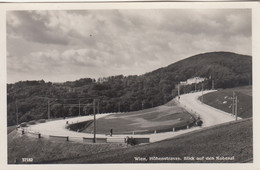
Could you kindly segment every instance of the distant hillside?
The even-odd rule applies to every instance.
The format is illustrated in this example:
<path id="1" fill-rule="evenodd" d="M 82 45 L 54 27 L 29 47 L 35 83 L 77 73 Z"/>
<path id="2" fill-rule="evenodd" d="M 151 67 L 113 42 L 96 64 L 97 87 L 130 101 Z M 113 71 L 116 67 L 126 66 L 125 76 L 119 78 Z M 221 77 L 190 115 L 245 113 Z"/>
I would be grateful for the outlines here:
<path id="1" fill-rule="evenodd" d="M 210 78 L 215 80 L 215 88 L 225 88 L 238 86 L 243 85 L 247 85 L 251 83 L 252 75 L 252 57 L 250 56 L 227 52 L 212 52 L 210 53 L 199 54 L 185 59 L 170 65 L 164 68 L 161 68 L 152 72 L 146 74 L 146 76 L 154 76 L 156 75 L 162 77 L 169 77 L 169 76 L 177 82 L 183 81 L 188 79 L 192 77 L 199 77 Z"/>
<path id="2" fill-rule="evenodd" d="M 252 57 L 228 52 L 212 52 L 193 56 L 180 61 L 163 68 L 158 69 L 152 72 L 139 76 L 134 75 L 130 76 L 126 76 L 120 75 L 100 78 L 96 80 L 88 78 L 84 78 L 79 80 L 62 83 L 55 83 L 40 81 L 23 81 L 7 85 L 7 101 L 8 105 L 7 112 L 8 125 L 12 125 L 16 123 L 16 118 L 15 113 L 17 107 L 18 111 L 19 123 L 36 119 L 47 118 L 48 99 L 51 104 L 51 117 L 75 116 L 79 114 L 79 101 L 81 105 L 80 110 L 81 115 L 91 114 L 93 110 L 92 106 L 83 104 L 91 104 L 95 98 L 100 100 L 99 110 L 101 113 L 106 112 L 115 112 L 120 111 L 122 112 L 139 110 L 143 108 L 148 108 L 160 105 L 167 102 L 177 95 L 176 85 L 180 82 L 196 76 L 208 79 L 197 85 L 198 90 L 203 83 L 205 89 L 211 87 L 211 81 L 214 80 L 215 84 L 215 88 L 227 88 L 251 84 L 252 80 Z M 194 90 L 194 84 L 181 87 L 181 93 L 185 93 Z"/>

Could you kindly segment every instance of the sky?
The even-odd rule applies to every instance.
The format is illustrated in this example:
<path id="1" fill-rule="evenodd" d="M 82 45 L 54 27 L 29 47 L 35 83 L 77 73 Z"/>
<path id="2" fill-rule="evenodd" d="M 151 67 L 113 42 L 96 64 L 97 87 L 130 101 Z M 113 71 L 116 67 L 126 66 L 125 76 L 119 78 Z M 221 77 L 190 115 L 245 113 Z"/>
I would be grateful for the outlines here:
<path id="1" fill-rule="evenodd" d="M 11 83 L 28 80 L 42 80 L 54 82 L 58 82 L 73 81 L 82 78 L 96 78 L 122 74 L 126 76 L 129 75 L 141 75 L 159 68 L 167 66 L 182 59 L 201 53 L 217 51 L 227 51 L 241 54 L 252 55 L 252 32 L 251 9 L 148 9 L 140 10 L 136 9 L 126 10 L 118 10 L 56 10 L 8 11 L 6 20 L 7 28 L 7 82 Z"/>

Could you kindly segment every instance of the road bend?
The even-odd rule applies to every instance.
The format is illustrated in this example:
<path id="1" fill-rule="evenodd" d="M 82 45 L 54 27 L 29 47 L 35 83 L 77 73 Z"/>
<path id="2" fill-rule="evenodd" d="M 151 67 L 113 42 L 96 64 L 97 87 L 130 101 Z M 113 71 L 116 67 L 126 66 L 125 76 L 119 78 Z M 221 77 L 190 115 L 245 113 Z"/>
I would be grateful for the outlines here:
<path id="1" fill-rule="evenodd" d="M 235 120 L 235 117 L 231 115 L 231 114 L 212 107 L 206 104 L 201 102 L 199 99 L 200 96 L 202 96 L 202 92 L 194 92 L 196 93 L 192 93 L 181 95 L 179 102 L 180 102 L 180 106 L 187 110 L 189 112 L 194 113 L 199 115 L 203 122 L 203 125 L 201 126 L 206 127 L 211 126 Z M 210 90 L 206 91 L 203 91 L 203 95 L 204 94 L 216 91 L 217 90 Z"/>
<path id="2" fill-rule="evenodd" d="M 230 114 L 209 106 L 201 102 L 197 99 L 202 95 L 202 92 L 195 92 L 197 93 L 192 93 L 181 95 L 179 105 L 185 109 L 189 112 L 194 113 L 199 115 L 203 122 L 202 127 L 194 127 L 173 132 L 169 132 L 153 134 L 137 135 L 113 135 L 113 137 L 121 137 L 123 138 L 127 136 L 140 137 L 150 137 L 150 142 L 154 142 L 163 140 L 169 138 L 175 137 L 179 135 L 202 129 L 205 127 L 207 127 L 235 120 L 235 118 Z M 82 116 L 80 117 L 72 118 L 68 118 L 59 120 L 47 121 L 46 123 L 42 123 L 34 125 L 30 125 L 30 126 L 26 128 L 28 130 L 41 133 L 43 135 L 49 135 L 68 136 L 76 141 L 78 140 L 81 141 L 83 137 L 93 137 L 93 134 L 81 133 L 69 130 L 65 128 L 66 123 L 72 124 L 74 123 L 81 122 L 93 119 L 93 116 Z M 106 116 L 110 114 L 97 114 L 97 119 Z M 109 137 L 104 134 L 98 134 L 97 137 Z M 203 94 L 213 92 L 213 90 L 208 91 L 203 91 Z M 177 101 L 177 97 L 173 100 Z"/>

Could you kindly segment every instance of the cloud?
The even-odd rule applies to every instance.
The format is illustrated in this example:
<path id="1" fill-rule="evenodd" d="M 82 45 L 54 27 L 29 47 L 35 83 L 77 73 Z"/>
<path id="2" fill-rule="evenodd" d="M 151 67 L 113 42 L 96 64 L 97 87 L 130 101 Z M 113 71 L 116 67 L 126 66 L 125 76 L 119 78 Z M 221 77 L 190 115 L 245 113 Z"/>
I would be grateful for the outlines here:
<path id="1" fill-rule="evenodd" d="M 163 39 L 170 34 L 189 34 L 193 35 L 204 34 L 209 36 L 213 35 L 228 36 L 237 34 L 241 34 L 249 36 L 251 35 L 251 28 L 250 11 L 245 9 L 233 10 L 229 9 L 193 10 L 185 10 L 181 9 L 173 10 L 168 10 L 113 10 L 73 11 L 16 11 L 8 12 L 7 22 L 9 34 L 15 34 L 25 38 L 30 41 L 41 43 L 49 43 L 67 45 L 84 44 L 88 46 L 95 46 L 100 41 L 104 43 L 112 42 L 120 39 L 119 37 L 125 38 L 124 41 L 129 41 L 134 40 L 139 42 L 138 38 L 160 38 L 159 36 L 164 36 Z M 165 33 L 163 35 L 159 32 Z"/>
<path id="2" fill-rule="evenodd" d="M 191 9 L 160 9 L 147 10 L 84 10 L 36 11 L 11 11 L 7 13 L 7 45 L 10 56 L 8 56 L 8 70 L 17 73 L 25 75 L 34 72 L 34 76 L 38 75 L 39 79 L 44 75 L 46 78 L 50 74 L 59 76 L 63 74 L 80 78 L 79 75 L 83 75 L 89 77 L 101 77 L 116 74 L 142 74 L 170 64 L 182 59 L 199 53 L 213 51 L 228 51 L 251 55 L 252 26 L 251 15 L 251 10 L 247 9 L 199 9 L 195 10 Z M 62 79 L 67 80 L 66 75 Z"/>
<path id="3" fill-rule="evenodd" d="M 38 42 L 36 43 L 55 44 L 64 44 L 62 45 L 68 44 L 68 39 L 66 39 L 66 37 L 63 32 L 59 32 L 59 30 L 57 30 L 49 29 L 44 23 L 44 19 L 40 19 L 36 17 L 38 16 L 33 14 L 35 13 L 20 11 L 15 11 L 13 12 L 8 12 L 7 16 L 7 36 L 12 35 L 19 38 L 24 38 L 29 41 Z M 13 18 L 17 17 L 17 21 L 14 22 L 12 18 Z M 16 24 L 16 22 L 18 23 L 20 24 Z"/>

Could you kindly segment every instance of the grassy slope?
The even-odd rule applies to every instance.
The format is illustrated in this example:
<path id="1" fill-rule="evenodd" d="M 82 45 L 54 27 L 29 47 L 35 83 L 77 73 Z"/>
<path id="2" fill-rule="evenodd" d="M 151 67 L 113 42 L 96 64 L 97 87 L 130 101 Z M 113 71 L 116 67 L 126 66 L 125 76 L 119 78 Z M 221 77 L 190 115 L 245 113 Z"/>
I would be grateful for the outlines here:
<path id="1" fill-rule="evenodd" d="M 14 126 L 8 126 L 7 129 L 7 134 L 11 133 L 12 131 L 16 129 L 16 125 L 12 125 Z"/>
<path id="2" fill-rule="evenodd" d="M 23 158 L 33 158 L 34 162 L 32 163 L 47 163 L 51 161 L 56 161 L 60 159 L 64 160 L 65 159 L 71 159 L 73 158 L 96 154 L 98 153 L 126 147 L 124 144 L 88 144 L 69 142 L 57 141 L 53 141 L 46 139 L 41 138 L 41 139 L 32 138 L 25 135 L 21 136 L 15 130 L 8 135 L 8 163 L 13 164 L 17 158 L 19 164 Z"/>
<path id="3" fill-rule="evenodd" d="M 57 163 L 135 163 L 134 157 L 138 156 L 143 157 L 150 157 L 154 156 L 161 157 L 177 157 L 192 156 L 196 157 L 205 156 L 235 156 L 235 161 L 194 161 L 197 162 L 243 162 L 252 158 L 253 156 L 252 131 L 252 119 L 246 119 L 235 122 L 226 124 L 225 126 L 221 125 L 203 130 L 187 134 L 171 139 L 147 145 L 142 145 L 129 148 L 116 150 L 108 152 L 102 153 L 97 154 L 86 157 L 77 158 L 69 160 L 58 161 Z M 195 162 L 193 161 L 163 161 L 166 162 Z M 150 162 L 156 162 L 155 160 Z M 156 161 L 159 162 L 164 162 L 162 161 Z"/>
<path id="4" fill-rule="evenodd" d="M 240 87 L 228 89 L 221 90 L 216 92 L 205 94 L 203 99 L 204 103 L 205 103 L 215 108 L 217 108 L 226 112 L 231 113 L 232 113 L 232 106 L 231 108 L 232 101 L 231 97 L 233 96 L 233 90 L 238 97 L 238 116 L 243 118 L 247 118 L 252 117 L 252 86 L 243 86 L 245 87 Z"/>
<path id="5" fill-rule="evenodd" d="M 187 124 L 192 122 L 191 115 L 186 111 L 182 108 L 177 106 L 173 101 L 166 104 L 161 106 L 143 110 L 138 111 L 119 114 L 114 114 L 97 120 L 97 132 L 102 134 L 107 133 L 112 129 L 114 133 L 127 133 L 138 130 L 150 131 L 158 130 L 156 131 L 167 129 L 171 129 L 174 127 L 179 127 Z M 93 130 L 93 123 L 88 128 L 81 132 L 91 133 Z M 178 120 L 180 117 L 180 121 Z"/>

